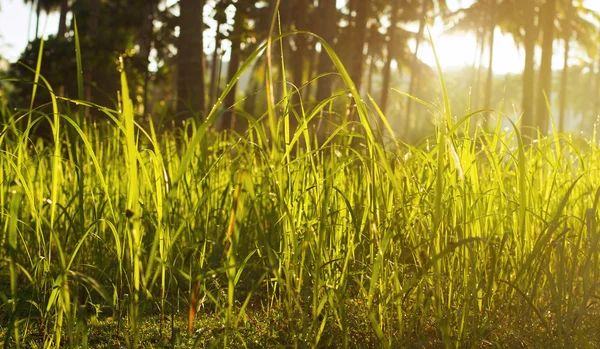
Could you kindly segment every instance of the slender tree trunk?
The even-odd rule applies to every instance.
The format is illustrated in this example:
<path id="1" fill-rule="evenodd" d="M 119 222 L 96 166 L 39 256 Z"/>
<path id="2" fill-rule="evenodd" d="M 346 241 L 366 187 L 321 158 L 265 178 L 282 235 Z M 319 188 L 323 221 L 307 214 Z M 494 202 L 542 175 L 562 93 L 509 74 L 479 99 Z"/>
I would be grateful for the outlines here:
<path id="1" fill-rule="evenodd" d="M 35 38 L 38 39 L 39 37 L 39 28 L 41 12 L 42 8 L 42 4 L 41 0 L 37 0 L 36 11 L 36 19 Z"/>
<path id="2" fill-rule="evenodd" d="M 197 113 L 203 114 L 205 106 L 203 42 L 203 23 L 202 19 L 204 4 L 204 0 L 179 0 L 180 12 L 179 22 L 180 26 L 180 33 L 178 41 L 177 68 L 177 90 L 178 98 L 177 109 L 180 119 L 185 119 L 190 117 Z"/>
<path id="3" fill-rule="evenodd" d="M 101 7 L 100 0 L 87 0 L 87 3 L 90 15 L 85 26 L 86 32 L 87 37 L 90 38 L 89 42 L 93 42 L 93 41 L 97 36 L 98 28 L 99 24 Z M 94 75 L 92 70 L 89 64 L 86 69 L 84 65 L 84 89 L 85 97 L 86 101 L 95 101 L 92 90 L 93 83 L 94 79 Z M 90 108 L 86 108 L 86 116 L 90 117 Z M 92 49 L 89 46 L 88 49 Z"/>
<path id="4" fill-rule="evenodd" d="M 493 78 L 494 80 L 493 67 L 494 50 L 495 34 L 495 16 L 492 9 L 490 14 L 489 51 L 488 70 L 487 75 L 485 95 L 485 103 L 484 108 L 492 108 Z"/>
<path id="5" fill-rule="evenodd" d="M 536 29 L 534 23 L 535 17 L 534 4 L 529 2 L 523 6 L 524 12 L 524 22 L 525 36 L 524 40 L 525 54 L 525 62 L 523 76 L 523 99 L 522 103 L 523 113 L 521 125 L 523 135 L 530 141 L 535 135 L 535 120 L 533 108 L 534 92 L 534 84 L 535 64 L 534 57 L 535 53 Z"/>
<path id="6" fill-rule="evenodd" d="M 358 91 L 360 91 L 363 74 L 364 62 L 365 61 L 364 48 L 366 41 L 367 25 L 367 21 L 369 17 L 369 12 L 370 2 L 361 0 L 356 3 L 356 17 L 355 26 L 353 29 L 353 36 L 351 44 L 351 57 L 348 58 L 348 72 Z"/>
<path id="7" fill-rule="evenodd" d="M 373 93 L 373 78 L 375 71 L 376 66 L 375 62 L 375 58 L 372 54 L 369 61 L 369 67 L 367 79 L 367 86 L 366 91 L 367 93 L 372 95 Z"/>
<path id="8" fill-rule="evenodd" d="M 69 10 L 69 0 L 61 0 L 60 9 L 60 13 L 58 30 L 57 35 L 60 38 L 64 38 L 67 29 L 66 20 L 67 15 Z"/>
<path id="9" fill-rule="evenodd" d="M 306 36 L 300 34 L 293 36 L 296 48 L 291 60 L 293 62 L 292 79 L 297 88 L 304 83 L 304 67 L 307 43 Z M 294 20 L 295 30 L 306 30 L 306 16 L 308 4 L 307 0 L 296 0 L 293 13 L 295 13 Z"/>
<path id="10" fill-rule="evenodd" d="M 564 63 L 561 78 L 560 108 L 559 117 L 559 124 L 558 126 L 559 132 L 564 132 L 565 128 L 565 120 L 568 96 L 568 88 L 569 66 L 568 61 L 570 49 L 570 33 L 567 33 L 564 39 Z"/>
<path id="11" fill-rule="evenodd" d="M 211 62 L 211 66 L 209 94 L 209 103 L 211 107 L 216 101 L 217 96 L 218 92 L 217 82 L 220 78 L 218 74 L 218 68 L 221 64 L 221 61 L 219 52 L 221 49 L 221 44 L 220 31 L 222 23 L 218 22 L 217 25 L 217 29 L 215 39 L 215 46 L 212 57 Z"/>
<path id="12" fill-rule="evenodd" d="M 478 61 L 480 57 L 479 53 L 481 45 L 483 45 L 481 32 L 478 30 L 476 34 L 476 40 L 475 55 L 474 55 L 470 73 L 470 85 L 469 106 L 469 110 L 475 109 L 474 102 L 474 97 L 475 91 L 477 84 L 477 70 L 479 62 Z"/>
<path id="13" fill-rule="evenodd" d="M 540 85 L 538 91 L 536 123 L 544 135 L 548 130 L 548 120 L 550 111 L 548 109 L 544 95 L 544 91 L 550 104 L 552 100 L 551 88 L 552 86 L 552 63 L 553 53 L 554 31 L 555 26 L 554 22 L 556 10 L 556 0 L 547 0 L 543 8 L 542 19 L 543 41 L 541 63 L 539 76 Z"/>
<path id="14" fill-rule="evenodd" d="M 319 29 L 320 35 L 328 45 L 334 46 L 333 43 L 337 26 L 336 18 L 337 16 L 336 0 L 319 0 L 319 12 L 321 15 L 321 24 Z M 317 86 L 316 100 L 319 102 L 325 100 L 331 95 L 333 80 L 332 75 L 318 79 Z M 328 55 L 322 46 L 319 56 L 319 60 L 317 70 L 318 75 L 333 71 L 333 65 Z"/>
<path id="15" fill-rule="evenodd" d="M 239 69 L 241 57 L 241 34 L 243 30 L 243 21 L 242 12 L 237 8 L 234 20 L 234 25 L 232 33 L 230 34 L 231 48 L 230 60 L 228 65 L 227 74 L 227 84 L 234 84 L 231 90 L 224 100 L 225 108 L 229 108 L 224 115 L 222 126 L 223 129 L 240 129 L 239 125 L 236 125 L 236 113 L 235 108 L 236 98 L 237 82 L 233 80 L 236 73 Z"/>
<path id="16" fill-rule="evenodd" d="M 301 103 L 301 98 L 305 91 L 298 90 L 305 82 L 304 74 L 307 49 L 307 38 L 305 34 L 296 34 L 293 38 L 296 46 L 291 61 L 293 62 L 292 77 L 292 82 L 295 86 L 293 91 L 292 105 L 299 108 Z M 295 0 L 292 13 L 294 13 L 293 19 L 295 30 L 306 30 L 306 23 L 307 9 L 310 3 L 306 0 Z M 299 121 L 294 113 L 290 113 L 288 118 L 289 122 L 289 129 L 291 134 L 295 134 Z"/>
<path id="17" fill-rule="evenodd" d="M 236 129 L 236 113 L 235 108 L 237 88 L 237 82 L 233 80 L 235 74 L 239 69 L 241 57 L 241 51 L 239 39 L 233 39 L 232 42 L 232 47 L 231 51 L 230 60 L 227 71 L 227 84 L 234 84 L 231 90 L 225 99 L 224 103 L 226 108 L 228 108 L 228 112 L 225 114 L 227 119 L 224 125 L 225 128 Z"/>
<path id="18" fill-rule="evenodd" d="M 396 47 L 399 45 L 396 42 L 396 28 L 398 13 L 399 0 L 391 0 L 391 23 L 389 29 L 389 38 L 387 44 L 387 51 L 386 60 L 383 69 L 383 76 L 381 96 L 379 108 L 380 107 L 384 115 L 387 111 L 387 107 L 391 82 L 391 64 L 396 55 Z"/>
<path id="19" fill-rule="evenodd" d="M 307 75 L 309 80 L 313 78 L 314 78 L 314 69 L 318 56 L 315 51 L 313 45 L 312 49 L 309 49 L 307 55 L 309 61 L 308 64 L 307 71 Z M 312 101 L 311 97 L 313 93 L 313 87 L 314 83 L 310 82 L 312 83 L 306 85 L 305 99 L 308 101 Z"/>
<path id="20" fill-rule="evenodd" d="M 34 12 L 34 8 L 35 2 L 32 1 L 30 7 L 30 9 L 28 19 L 27 39 L 27 41 L 31 40 L 31 33 L 32 17 Z"/>
<path id="21" fill-rule="evenodd" d="M 426 22 L 426 18 L 428 9 L 428 0 L 421 0 L 421 10 L 420 14 L 421 16 L 418 34 L 417 35 L 415 51 L 413 58 L 412 56 L 411 73 L 411 77 L 409 87 L 409 95 L 413 95 L 419 75 L 418 66 L 418 55 L 421 43 L 423 39 L 424 30 Z M 407 135 L 411 126 L 412 100 L 408 98 L 406 109 L 404 131 Z"/>
<path id="22" fill-rule="evenodd" d="M 485 42 L 486 32 L 484 31 L 481 35 L 481 43 L 478 61 L 478 65 L 476 73 L 476 79 L 473 98 L 473 101 L 477 111 L 481 106 L 481 92 L 482 78 L 484 62 L 485 46 Z"/>
<path id="23" fill-rule="evenodd" d="M 144 58 L 144 65 L 143 72 L 144 76 L 142 101 L 143 105 L 143 111 L 145 115 L 149 115 L 148 98 L 148 93 L 150 77 L 149 65 L 150 63 L 150 54 L 154 40 L 154 26 L 155 8 L 156 4 L 154 0 L 145 1 L 142 9 L 146 15 L 142 24 L 143 28 L 141 32 L 140 45 L 140 56 Z"/>

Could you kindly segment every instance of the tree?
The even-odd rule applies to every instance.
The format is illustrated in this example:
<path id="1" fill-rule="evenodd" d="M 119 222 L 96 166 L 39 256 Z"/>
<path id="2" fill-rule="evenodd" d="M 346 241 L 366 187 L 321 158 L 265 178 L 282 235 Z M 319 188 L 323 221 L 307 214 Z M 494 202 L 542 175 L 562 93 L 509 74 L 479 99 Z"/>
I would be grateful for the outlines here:
<path id="1" fill-rule="evenodd" d="M 225 117 L 222 124 L 223 128 L 236 129 L 236 113 L 235 108 L 237 84 L 233 80 L 235 75 L 239 68 L 241 59 L 241 47 L 244 28 L 244 11 L 241 6 L 242 0 L 240 0 L 236 5 L 233 28 L 229 34 L 228 38 L 231 43 L 230 58 L 227 70 L 227 83 L 235 83 L 231 90 L 225 99 L 225 107 L 228 109 L 224 116 Z"/>
<path id="2" fill-rule="evenodd" d="M 546 98 L 544 92 L 550 103 L 552 99 L 551 91 L 552 83 L 552 67 L 553 49 L 555 25 L 554 23 L 556 15 L 556 0 L 547 0 L 542 8 L 541 19 L 541 29 L 543 33 L 542 52 L 540 70 L 537 104 L 536 124 L 542 133 L 546 133 L 548 129 L 548 108 L 546 105 Z"/>
<path id="3" fill-rule="evenodd" d="M 383 71 L 383 78 L 380 105 L 379 105 L 384 115 L 387 109 L 391 77 L 391 65 L 396 53 L 396 49 L 397 45 L 396 40 L 397 27 L 396 27 L 398 20 L 400 0 L 391 0 L 391 11 L 389 32 L 387 46 L 387 53 Z"/>
<path id="4" fill-rule="evenodd" d="M 413 57 L 408 46 L 408 37 L 415 37 L 412 33 L 399 27 L 398 24 L 418 20 L 419 16 L 420 10 L 413 5 L 411 1 L 403 0 L 393 0 L 390 4 L 390 27 L 389 25 L 386 41 L 386 52 L 382 75 L 382 85 L 381 96 L 379 105 L 384 115 L 387 109 L 392 75 L 392 63 L 394 60 L 397 64 L 399 74 L 401 65 L 412 62 L 413 58 L 418 60 L 413 67 L 419 65 L 418 58 Z"/>
<path id="5" fill-rule="evenodd" d="M 293 36 L 295 51 L 291 57 L 292 67 L 292 81 L 295 85 L 297 87 L 301 86 L 304 82 L 305 63 L 307 58 L 307 46 L 308 44 L 306 35 L 297 35 Z M 290 17 L 289 29 L 302 30 L 307 30 L 307 17 L 309 10 L 309 4 L 308 0 L 299 0 L 291 1 L 291 0 L 287 2 L 290 4 L 291 10 L 294 15 Z"/>
<path id="6" fill-rule="evenodd" d="M 420 47 L 424 37 L 424 31 L 427 20 L 427 17 L 430 11 L 434 10 L 435 4 L 433 0 L 421 0 L 414 2 L 415 6 L 420 5 L 419 20 L 419 28 L 417 33 L 415 49 L 411 64 L 411 76 L 409 86 L 409 95 L 413 95 L 415 90 L 419 74 L 419 64 L 418 55 Z M 404 132 L 408 132 L 410 128 L 411 123 L 412 99 L 408 99 L 406 107 L 405 118 Z M 445 13 L 447 10 L 447 5 L 445 0 L 437 0 L 437 5 L 441 13 Z"/>
<path id="7" fill-rule="evenodd" d="M 366 41 L 368 27 L 367 22 L 369 18 L 369 13 L 370 7 L 369 1 L 354 1 L 356 15 L 355 24 L 352 30 L 353 35 L 353 39 L 350 43 L 351 54 L 348 60 L 348 72 L 356 87 L 360 91 L 361 84 L 364 66 L 364 48 Z"/>
<path id="8" fill-rule="evenodd" d="M 48 14 L 60 9 L 62 4 L 63 0 L 25 0 L 25 4 L 29 3 L 36 8 L 36 19 L 35 38 L 37 39 L 39 36 L 39 27 L 40 19 L 42 11 Z M 60 30 L 60 23 L 59 28 Z M 66 22 L 66 16 L 65 19 Z"/>
<path id="9" fill-rule="evenodd" d="M 178 42 L 177 67 L 177 93 L 178 97 L 177 110 L 181 118 L 189 118 L 190 112 L 203 114 L 205 106 L 204 73 L 203 30 L 204 26 L 202 20 L 203 16 L 204 0 L 179 0 L 180 12 L 179 22 L 180 28 L 180 33 Z"/>
<path id="10" fill-rule="evenodd" d="M 58 30 L 57 35 L 59 38 L 63 38 L 66 33 L 67 29 L 66 21 L 67 15 L 69 11 L 69 0 L 60 0 L 60 13 Z"/>
<path id="11" fill-rule="evenodd" d="M 219 88 L 220 75 L 221 59 L 220 55 L 221 53 L 221 43 L 224 37 L 221 32 L 222 26 L 227 21 L 227 17 L 225 11 L 230 4 L 229 0 L 222 1 L 216 1 L 213 13 L 213 18 L 216 22 L 215 45 L 211 61 L 211 69 L 209 90 L 208 94 L 211 106 L 216 102 L 216 100 Z"/>
<path id="12" fill-rule="evenodd" d="M 320 25 L 317 32 L 329 45 L 333 46 L 336 35 L 337 25 L 338 11 L 336 7 L 336 0 L 319 0 L 318 11 L 321 15 Z M 332 89 L 332 77 L 324 77 L 319 79 L 317 86 L 316 101 L 323 101 L 331 95 Z M 322 47 L 319 56 L 319 61 L 317 71 L 318 74 L 324 74 L 333 70 L 333 65 L 328 55 Z"/>
<path id="13" fill-rule="evenodd" d="M 534 24 L 536 15 L 535 10 L 535 4 L 533 0 L 528 0 L 521 3 L 520 24 L 524 31 L 524 39 L 525 61 L 523 75 L 522 123 L 521 121 L 522 134 L 531 138 L 535 136 L 534 127 L 536 126 L 533 109 L 534 93 L 534 85 L 535 63 L 534 58 L 537 33 L 537 29 Z"/>
<path id="14" fill-rule="evenodd" d="M 574 42 L 578 44 L 588 57 L 594 57 L 596 49 L 596 43 L 594 39 L 596 35 L 597 28 L 594 22 L 598 22 L 600 19 L 598 14 L 584 7 L 582 0 L 576 0 L 575 3 L 571 0 L 562 0 L 558 2 L 558 29 L 564 44 L 563 60 L 564 60 L 560 86 L 559 119 L 559 131 L 564 131 L 567 106 L 569 99 L 569 88 L 568 90 L 570 70 L 569 61 Z"/>

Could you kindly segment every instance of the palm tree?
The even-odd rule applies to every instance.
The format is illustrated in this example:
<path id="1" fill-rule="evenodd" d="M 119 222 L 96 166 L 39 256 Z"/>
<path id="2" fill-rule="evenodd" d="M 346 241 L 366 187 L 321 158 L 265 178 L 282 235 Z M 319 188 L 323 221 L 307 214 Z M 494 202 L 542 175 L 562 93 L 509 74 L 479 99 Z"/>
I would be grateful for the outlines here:
<path id="1" fill-rule="evenodd" d="M 521 126 L 523 134 L 531 138 L 535 135 L 534 128 L 536 126 L 533 111 L 535 61 L 534 61 L 536 37 L 537 37 L 537 29 L 534 24 L 536 15 L 535 10 L 535 4 L 533 0 L 527 0 L 521 7 L 520 23 L 524 30 L 524 38 L 525 62 L 523 74 L 523 89 L 522 108 L 523 112 Z"/>
<path id="2" fill-rule="evenodd" d="M 223 1 L 216 1 L 214 8 L 214 13 L 213 17 L 216 22 L 215 45 L 211 61 L 211 68 L 209 93 L 210 105 L 214 104 L 217 97 L 219 86 L 220 74 L 221 60 L 220 56 L 221 50 L 221 43 L 224 35 L 221 32 L 222 25 L 227 22 L 227 17 L 225 11 L 229 4 L 229 0 L 225 0 Z"/>
<path id="3" fill-rule="evenodd" d="M 387 108 L 390 85 L 391 77 L 391 65 L 392 61 L 395 57 L 397 44 L 396 41 L 397 27 L 399 11 L 400 0 L 391 0 L 391 7 L 390 26 L 388 29 L 387 52 L 383 70 L 383 78 L 380 105 L 381 110 L 385 114 Z"/>
<path id="4" fill-rule="evenodd" d="M 320 25 L 317 30 L 319 35 L 330 45 L 334 45 L 334 40 L 336 35 L 338 11 L 336 7 L 336 0 L 319 0 L 318 11 L 321 15 Z M 331 95 L 332 85 L 331 77 L 320 78 L 317 85 L 316 101 L 323 101 Z M 333 70 L 333 65 L 324 49 L 322 47 L 319 57 L 319 61 L 317 69 L 317 74 L 323 74 Z"/>
<path id="5" fill-rule="evenodd" d="M 231 43 L 230 59 L 227 70 L 227 82 L 236 84 L 232 81 L 240 66 L 244 52 L 251 52 L 256 49 L 261 37 L 266 36 L 270 23 L 269 15 L 272 9 L 271 8 L 262 6 L 262 1 L 256 0 L 238 0 L 235 4 L 235 11 L 233 27 L 228 35 L 228 39 Z M 235 108 L 237 87 L 235 84 L 225 99 L 224 104 L 228 110 L 224 115 L 221 124 L 221 128 L 228 129 L 226 128 L 241 130 L 244 126 L 237 122 Z"/>
<path id="6" fill-rule="evenodd" d="M 36 9 L 36 21 L 35 38 L 37 39 L 39 36 L 39 29 L 40 19 L 42 11 L 48 14 L 60 9 L 64 0 L 24 0 L 25 4 L 31 3 L 33 9 L 34 5 Z M 66 13 L 64 19 L 66 22 Z M 59 30 L 60 28 L 60 22 L 59 24 Z"/>
<path id="7" fill-rule="evenodd" d="M 230 59 L 227 70 L 227 82 L 231 84 L 235 74 L 239 69 L 241 58 L 241 46 L 244 27 L 244 20 L 243 11 L 240 6 L 240 1 L 238 1 L 234 18 L 234 22 L 232 31 L 229 34 L 228 38 L 231 43 L 230 55 Z M 235 108 L 237 83 L 235 84 L 225 99 L 225 107 L 229 108 L 225 115 L 222 125 L 223 128 L 235 129 L 236 125 L 236 115 Z"/>
<path id="8" fill-rule="evenodd" d="M 369 1 L 358 0 L 352 2 L 353 6 L 351 11 L 356 13 L 354 26 L 351 30 L 352 34 L 352 40 L 350 43 L 350 55 L 347 59 L 347 64 L 348 72 L 357 89 L 360 90 L 364 66 L 364 48 L 366 44 L 370 6 Z"/>
<path id="9" fill-rule="evenodd" d="M 536 110 L 536 124 L 542 133 L 546 133 L 548 129 L 548 109 L 546 105 L 546 99 L 544 95 L 545 94 L 551 102 L 552 73 L 552 67 L 553 49 L 555 26 L 554 22 L 556 15 L 556 0 L 547 0 L 542 8 L 540 28 L 543 34 L 542 51 L 539 80 L 538 96 Z"/>
<path id="10" fill-rule="evenodd" d="M 429 11 L 434 11 L 436 3 L 440 13 L 446 13 L 448 8 L 445 0 L 437 0 L 437 3 L 432 0 L 420 0 L 413 2 L 415 6 L 420 4 L 419 23 L 419 28 L 417 33 L 415 51 L 410 65 L 411 71 L 411 76 L 409 86 L 409 95 L 413 95 L 415 90 L 419 74 L 418 70 L 419 66 L 418 54 L 424 37 L 424 31 L 427 20 L 427 16 L 432 12 Z M 408 99 L 406 107 L 404 132 L 408 132 L 411 124 L 411 119 L 412 99 Z"/>
<path id="11" fill-rule="evenodd" d="M 474 87 L 474 96 L 473 100 L 475 105 L 480 105 L 479 100 L 480 78 L 483 67 L 483 58 L 486 46 L 488 54 L 487 75 L 485 82 L 483 101 L 483 106 L 487 108 L 491 107 L 493 94 L 493 69 L 495 36 L 496 30 L 499 28 L 502 33 L 506 33 L 515 37 L 515 41 L 520 41 L 521 34 L 518 19 L 517 9 L 513 1 L 507 0 L 479 0 L 467 8 L 456 11 L 452 13 L 446 18 L 447 22 L 453 23 L 449 30 L 451 32 L 468 32 L 472 31 L 476 32 L 479 51 L 479 66 L 476 73 L 474 68 L 475 80 Z"/>
<path id="12" fill-rule="evenodd" d="M 65 35 L 67 29 L 66 22 L 66 18 L 69 11 L 69 0 L 61 0 L 60 3 L 60 11 L 59 24 L 58 29 L 57 36 L 61 38 Z"/>
<path id="13" fill-rule="evenodd" d="M 572 5 L 572 1 L 569 0 L 565 5 L 564 12 L 564 17 L 562 21 L 563 27 L 563 35 L 562 35 L 564 43 L 563 68 L 561 76 L 560 108 L 559 111 L 559 124 L 558 128 L 559 132 L 564 132 L 564 123 L 566 108 L 567 96 L 568 92 L 566 88 L 568 84 L 569 67 L 568 60 L 569 60 L 570 46 L 573 34 L 569 20 L 571 13 L 573 10 Z"/>
<path id="14" fill-rule="evenodd" d="M 567 88 L 569 79 L 569 58 L 573 40 L 575 40 L 589 58 L 595 56 L 596 45 L 595 38 L 597 27 L 589 18 L 593 19 L 596 23 L 600 20 L 600 16 L 596 13 L 584 7 L 582 0 L 576 0 L 575 3 L 571 0 L 563 0 L 558 3 L 559 20 L 558 23 L 558 29 L 563 40 L 564 46 L 564 63 L 561 77 L 559 117 L 559 131 L 564 131 L 567 104 L 569 92 Z"/>
<path id="15" fill-rule="evenodd" d="M 179 0 L 180 11 L 180 15 L 179 19 L 180 31 L 178 42 L 177 65 L 177 90 L 178 98 L 177 109 L 182 117 L 189 117 L 189 111 L 203 113 L 205 106 L 204 73 L 203 32 L 204 26 L 202 20 L 203 16 L 204 0 Z"/>
<path id="16" fill-rule="evenodd" d="M 292 82 L 299 87 L 304 83 L 304 75 L 305 69 L 304 65 L 307 57 L 307 39 L 305 35 L 295 35 L 293 38 L 295 45 L 295 51 L 291 58 L 292 66 Z M 307 30 L 307 20 L 309 1 L 307 0 L 297 0 L 294 2 L 291 1 L 287 3 L 291 5 L 291 10 L 294 16 L 290 16 L 290 23 L 288 23 L 290 29 L 301 30 Z"/>

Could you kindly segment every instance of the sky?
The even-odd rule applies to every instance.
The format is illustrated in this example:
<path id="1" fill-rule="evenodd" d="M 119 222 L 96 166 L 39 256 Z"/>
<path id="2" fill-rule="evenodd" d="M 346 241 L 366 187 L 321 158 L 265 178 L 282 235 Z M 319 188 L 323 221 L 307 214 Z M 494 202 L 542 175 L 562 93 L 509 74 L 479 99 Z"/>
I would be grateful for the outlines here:
<path id="1" fill-rule="evenodd" d="M 34 37 L 35 25 L 35 16 L 31 16 L 30 6 L 25 5 L 23 0 L 0 0 L 0 56 L 10 61 L 16 61 L 27 44 L 29 38 Z M 443 66 L 448 69 L 471 65 L 477 55 L 476 40 L 473 34 L 444 34 L 441 25 L 432 25 L 432 34 L 435 46 Z M 510 36 L 501 34 L 498 28 L 496 32 L 494 51 L 494 72 L 499 74 L 512 73 L 518 73 L 522 71 L 524 53 L 515 47 L 514 42 Z M 47 16 L 43 14 L 40 21 L 40 30 L 45 36 L 56 32 L 58 25 L 58 14 Z M 429 65 L 435 65 L 435 60 L 432 49 L 426 45 L 419 51 L 419 58 Z M 556 45 L 555 56 L 553 61 L 554 69 L 560 69 L 563 65 L 563 57 L 561 45 Z M 466 6 L 473 1 L 467 0 L 449 0 L 448 5 L 455 10 L 459 5 Z M 600 0 L 584 0 L 585 6 L 600 12 Z M 576 61 L 575 55 L 571 60 Z"/>

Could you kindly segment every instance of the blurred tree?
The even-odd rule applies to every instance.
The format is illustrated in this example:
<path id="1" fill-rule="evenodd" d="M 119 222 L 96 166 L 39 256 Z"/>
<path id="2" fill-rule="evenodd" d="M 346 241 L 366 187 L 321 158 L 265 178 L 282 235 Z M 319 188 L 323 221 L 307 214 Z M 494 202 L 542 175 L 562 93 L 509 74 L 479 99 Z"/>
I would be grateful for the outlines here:
<path id="1" fill-rule="evenodd" d="M 450 27 L 449 32 L 475 32 L 477 39 L 477 45 L 479 49 L 478 68 L 474 70 L 475 76 L 471 81 L 473 93 L 472 104 L 475 108 L 492 108 L 493 67 L 495 34 L 496 28 L 500 27 L 501 32 L 510 31 L 514 25 L 515 19 L 512 5 L 509 1 L 497 0 L 480 0 L 466 8 L 460 9 L 450 14 L 446 17 L 446 21 L 450 23 Z M 480 89 L 481 73 L 483 65 L 483 58 L 486 46 L 488 54 L 487 73 L 482 104 L 480 100 L 481 98 Z"/>
<path id="2" fill-rule="evenodd" d="M 203 33 L 204 29 L 203 16 L 204 0 L 180 0 L 179 3 L 180 10 L 179 21 L 180 32 L 177 47 L 178 51 L 177 58 L 177 110 L 180 119 L 190 118 L 195 112 L 204 115 L 205 103 L 204 75 L 205 70 L 204 63 L 204 50 Z"/>
<path id="3" fill-rule="evenodd" d="M 524 30 L 523 39 L 525 54 L 525 63 L 523 73 L 522 119 L 521 124 L 522 134 L 531 138 L 535 136 L 535 122 L 533 106 L 534 98 L 535 50 L 537 34 L 537 29 L 535 24 L 536 18 L 536 8 L 534 0 L 522 0 L 517 14 L 518 16 L 519 26 Z"/>
<path id="4" fill-rule="evenodd" d="M 397 26 L 401 2 L 400 0 L 391 0 L 391 6 L 390 25 L 388 29 L 387 48 L 386 57 L 382 74 L 383 79 L 381 97 L 379 105 L 385 116 L 387 108 L 390 85 L 391 77 L 391 66 L 395 56 L 395 50 L 397 46 L 396 40 Z"/>
<path id="5" fill-rule="evenodd" d="M 211 60 L 211 69 L 209 91 L 210 106 L 217 102 L 216 101 L 219 88 L 221 60 L 221 43 L 224 37 L 221 31 L 223 24 L 226 24 L 227 20 L 226 10 L 230 4 L 230 0 L 224 0 L 222 1 L 216 1 L 213 10 L 213 18 L 216 23 L 216 29 L 214 42 L 215 44 Z"/>
<path id="6" fill-rule="evenodd" d="M 292 82 L 296 87 L 300 87 L 305 81 L 304 74 L 306 70 L 305 64 L 308 62 L 307 50 L 308 42 L 306 35 L 302 34 L 303 35 L 294 35 L 293 38 L 294 53 L 290 56 L 292 67 Z M 289 30 L 295 30 L 302 31 L 308 29 L 307 24 L 307 17 L 312 10 L 308 0 L 289 0 L 285 3 L 290 7 L 291 12 L 294 15 L 289 17 Z"/>
<path id="7" fill-rule="evenodd" d="M 549 102 L 552 102 L 552 72 L 553 46 L 555 35 L 556 4 L 556 0 L 546 0 L 542 7 L 542 11 L 540 15 L 540 26 L 543 36 L 541 62 L 539 74 L 539 87 L 537 90 L 538 94 L 536 110 L 536 125 L 544 135 L 548 130 L 549 111 L 546 105 L 546 95 Z"/>
<path id="8" fill-rule="evenodd" d="M 562 0 L 558 2 L 558 14 L 557 29 L 564 45 L 563 58 L 563 68 L 561 78 L 559 100 L 559 124 L 558 128 L 561 132 L 565 130 L 565 121 L 569 96 L 569 89 L 567 88 L 569 84 L 569 60 L 573 46 L 573 43 L 577 43 L 581 50 L 585 53 L 587 57 L 594 57 L 596 48 L 595 38 L 597 29 L 596 23 L 600 23 L 600 16 L 595 12 L 584 7 L 582 0 Z"/>
<path id="9" fill-rule="evenodd" d="M 372 95 L 374 94 L 373 83 L 374 76 L 378 70 L 377 63 L 381 63 L 384 59 L 386 44 L 386 35 L 381 33 L 381 28 L 382 26 L 378 19 L 372 19 L 372 22 L 367 31 L 366 46 L 366 59 L 368 59 L 368 70 L 366 74 L 367 80 L 366 87 L 363 87 L 363 91 Z"/>
<path id="10" fill-rule="evenodd" d="M 35 7 L 36 11 L 36 21 L 35 34 L 35 38 L 39 38 L 39 29 L 40 19 L 42 11 L 48 14 L 61 9 L 62 4 L 64 0 L 24 0 L 25 3 L 31 3 L 32 7 Z M 59 23 L 59 30 L 60 28 L 62 23 Z M 66 22 L 66 16 L 65 19 Z"/>
<path id="11" fill-rule="evenodd" d="M 127 60 L 128 76 L 132 85 L 132 97 L 137 96 L 135 103 L 142 104 L 141 93 L 150 89 L 144 81 L 148 79 L 148 63 L 150 48 L 154 39 L 152 21 L 152 14 L 155 10 L 156 1 L 134 0 L 79 0 L 68 3 L 69 9 L 77 17 L 82 54 L 85 97 L 88 101 L 107 106 L 116 106 L 116 99 L 119 83 L 115 62 L 119 55 L 123 54 Z M 45 43 L 42 65 L 42 72 L 58 92 L 62 91 L 68 97 L 77 98 L 77 81 L 73 36 L 71 31 L 70 35 L 62 35 L 50 36 Z M 35 66 L 39 47 L 39 40 L 33 40 L 22 54 L 20 60 L 31 66 Z M 11 95 L 11 99 L 17 107 L 25 105 L 20 102 L 29 100 L 30 86 L 19 84 Z M 31 80 L 31 73 L 19 65 L 12 65 L 10 71 L 10 75 L 25 81 Z M 157 60 L 162 59 L 162 52 L 158 51 Z M 67 32 L 73 28 L 66 27 Z M 42 93 L 40 99 L 44 98 Z"/>
<path id="12" fill-rule="evenodd" d="M 238 0 L 233 4 L 235 8 L 235 13 L 233 21 L 233 26 L 227 37 L 231 44 L 230 59 L 227 70 L 227 83 L 234 85 L 224 101 L 225 108 L 229 109 L 224 113 L 220 128 L 242 130 L 245 128 L 245 123 L 237 120 L 236 113 L 237 81 L 233 81 L 234 77 L 238 70 L 245 54 L 253 51 L 264 37 L 266 37 L 270 21 L 269 15 L 270 11 L 270 6 L 264 6 L 264 1 L 258 0 Z"/>
<path id="13" fill-rule="evenodd" d="M 339 13 L 336 7 L 336 0 L 319 0 L 317 16 L 321 17 L 319 21 L 320 25 L 314 30 L 331 46 L 335 46 L 335 41 L 338 28 Z M 319 78 L 317 84 L 316 101 L 322 101 L 328 98 L 332 92 L 333 77 L 331 76 Z M 330 58 L 323 48 L 321 48 L 318 60 L 317 74 L 324 74 L 333 71 L 333 65 Z"/>
<path id="14" fill-rule="evenodd" d="M 409 95 L 414 95 L 419 74 L 419 66 L 418 55 L 420 47 L 424 37 L 424 31 L 428 16 L 433 14 L 436 9 L 435 5 L 437 4 L 437 8 L 440 14 L 446 14 L 448 9 L 446 0 L 419 0 L 414 2 L 414 5 L 420 7 L 420 11 L 418 15 L 419 19 L 419 28 L 417 34 L 414 53 L 411 64 L 411 76 L 408 91 Z M 408 99 L 406 107 L 405 118 L 404 133 L 409 132 L 411 127 L 412 107 L 412 99 Z"/>
<path id="15" fill-rule="evenodd" d="M 384 115 L 387 110 L 392 77 L 392 62 L 395 60 L 399 74 L 401 70 L 401 64 L 410 64 L 413 58 L 408 45 L 409 38 L 415 36 L 410 32 L 400 26 L 404 23 L 419 20 L 419 9 L 412 5 L 413 1 L 409 0 L 392 0 L 389 7 L 390 25 L 387 29 L 386 41 L 385 58 L 382 75 L 382 85 L 381 96 L 379 105 Z"/>
<path id="16" fill-rule="evenodd" d="M 67 15 L 69 11 L 70 7 L 69 0 L 60 0 L 60 13 L 58 30 L 57 35 L 59 38 L 63 38 L 67 31 Z"/>
<path id="17" fill-rule="evenodd" d="M 348 45 L 350 46 L 350 53 L 346 58 L 346 65 L 348 72 L 358 91 L 360 91 L 363 74 L 365 55 L 364 51 L 367 37 L 368 27 L 368 20 L 370 17 L 371 6 L 369 1 L 354 0 L 350 0 L 349 4 L 351 4 L 350 11 L 350 15 L 354 17 L 354 25 L 350 30 L 353 39 L 348 41 Z"/>

